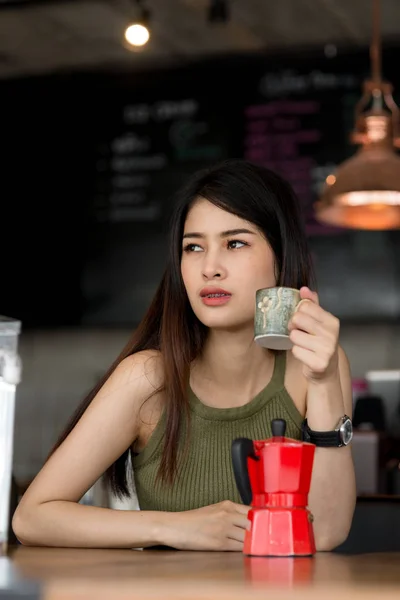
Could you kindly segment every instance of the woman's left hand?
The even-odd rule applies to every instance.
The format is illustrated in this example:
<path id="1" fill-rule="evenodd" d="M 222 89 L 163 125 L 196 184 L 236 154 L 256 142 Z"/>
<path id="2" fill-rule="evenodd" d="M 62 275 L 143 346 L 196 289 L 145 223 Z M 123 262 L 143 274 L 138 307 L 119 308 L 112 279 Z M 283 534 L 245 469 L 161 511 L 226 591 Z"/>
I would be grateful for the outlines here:
<path id="1" fill-rule="evenodd" d="M 318 294 L 303 286 L 300 290 L 301 299 L 306 301 L 301 303 L 297 311 L 293 316 L 289 324 L 290 338 L 293 344 L 292 352 L 295 357 L 303 363 L 303 371 L 306 378 L 310 380 L 324 380 L 329 379 L 338 373 L 338 343 L 340 324 L 338 318 L 323 309 L 319 304 Z"/>

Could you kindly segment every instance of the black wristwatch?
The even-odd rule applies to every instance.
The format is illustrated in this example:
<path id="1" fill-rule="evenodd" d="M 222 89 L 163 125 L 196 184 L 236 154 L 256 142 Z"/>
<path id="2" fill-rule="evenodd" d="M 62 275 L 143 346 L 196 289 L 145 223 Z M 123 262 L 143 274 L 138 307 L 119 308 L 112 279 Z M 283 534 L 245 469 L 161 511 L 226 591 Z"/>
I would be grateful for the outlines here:
<path id="1" fill-rule="evenodd" d="M 333 431 L 314 431 L 309 428 L 306 418 L 302 425 L 302 439 L 306 442 L 312 443 L 319 447 L 339 447 L 346 446 L 351 442 L 353 435 L 352 421 L 347 415 L 343 415 L 340 419 L 336 427 Z"/>

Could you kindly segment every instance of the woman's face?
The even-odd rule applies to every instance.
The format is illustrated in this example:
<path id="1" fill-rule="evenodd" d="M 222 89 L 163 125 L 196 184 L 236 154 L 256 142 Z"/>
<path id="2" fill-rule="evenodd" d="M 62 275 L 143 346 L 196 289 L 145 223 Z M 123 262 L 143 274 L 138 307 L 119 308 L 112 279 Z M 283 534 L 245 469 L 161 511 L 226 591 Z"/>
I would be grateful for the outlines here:
<path id="1" fill-rule="evenodd" d="M 269 244 L 256 226 L 214 205 L 203 198 L 199 198 L 189 211 L 185 222 L 182 246 L 181 273 L 191 306 L 196 316 L 206 327 L 224 329 L 235 329 L 253 324 L 255 309 L 255 294 L 258 289 L 276 286 L 274 254 Z"/>

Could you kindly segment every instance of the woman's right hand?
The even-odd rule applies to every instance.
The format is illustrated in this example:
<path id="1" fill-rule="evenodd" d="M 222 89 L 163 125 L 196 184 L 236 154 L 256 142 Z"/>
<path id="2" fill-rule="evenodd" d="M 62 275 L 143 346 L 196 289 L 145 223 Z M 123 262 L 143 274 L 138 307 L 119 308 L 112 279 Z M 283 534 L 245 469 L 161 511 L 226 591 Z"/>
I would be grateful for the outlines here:
<path id="1" fill-rule="evenodd" d="M 247 517 L 250 507 L 227 500 L 213 505 L 178 513 L 169 513 L 167 521 L 164 543 L 169 546 L 181 550 L 204 551 L 242 551 L 245 533 L 250 523 Z"/>

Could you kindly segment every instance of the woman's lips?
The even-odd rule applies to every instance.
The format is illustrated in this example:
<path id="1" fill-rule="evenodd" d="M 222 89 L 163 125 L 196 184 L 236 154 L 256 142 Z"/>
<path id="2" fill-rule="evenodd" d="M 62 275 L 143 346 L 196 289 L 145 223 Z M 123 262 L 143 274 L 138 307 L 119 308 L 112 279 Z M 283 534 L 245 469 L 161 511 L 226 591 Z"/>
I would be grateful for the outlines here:
<path id="1" fill-rule="evenodd" d="M 208 287 L 203 289 L 200 293 L 201 298 L 203 303 L 208 306 L 218 306 L 226 304 L 232 298 L 232 294 L 226 290 L 219 288 Z"/>

